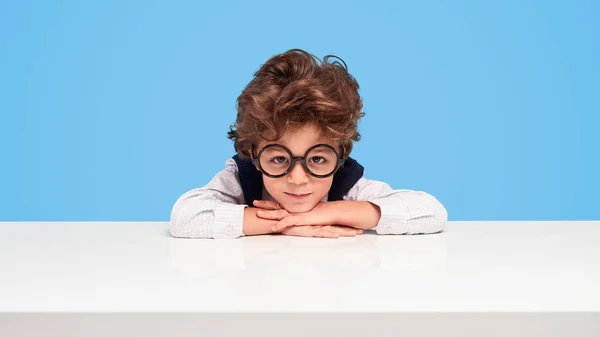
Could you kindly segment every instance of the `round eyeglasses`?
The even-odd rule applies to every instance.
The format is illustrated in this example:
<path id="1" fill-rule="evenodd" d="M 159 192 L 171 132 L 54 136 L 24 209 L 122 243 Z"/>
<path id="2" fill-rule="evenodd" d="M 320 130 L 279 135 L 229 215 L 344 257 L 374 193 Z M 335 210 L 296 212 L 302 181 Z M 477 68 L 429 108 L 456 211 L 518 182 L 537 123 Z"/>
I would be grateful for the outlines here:
<path id="1" fill-rule="evenodd" d="M 325 144 L 318 144 L 309 148 L 303 157 L 294 157 L 289 149 L 282 145 L 278 144 L 271 144 L 262 148 L 256 157 L 253 156 L 254 149 L 251 150 L 253 164 L 265 175 L 272 178 L 278 178 L 287 175 L 292 169 L 297 161 L 301 162 L 306 172 L 310 175 L 317 178 L 325 178 L 330 176 L 336 172 L 344 163 L 344 159 L 332 146 Z"/>

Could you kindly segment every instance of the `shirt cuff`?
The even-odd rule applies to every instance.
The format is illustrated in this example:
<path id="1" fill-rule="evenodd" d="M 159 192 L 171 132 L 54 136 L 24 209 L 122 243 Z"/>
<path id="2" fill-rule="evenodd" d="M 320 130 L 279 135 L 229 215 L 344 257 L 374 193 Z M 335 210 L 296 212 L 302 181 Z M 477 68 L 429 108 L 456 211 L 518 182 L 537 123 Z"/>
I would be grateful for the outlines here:
<path id="1" fill-rule="evenodd" d="M 434 214 L 426 208 L 419 205 L 413 205 L 412 209 L 409 209 L 407 203 L 394 197 L 392 201 L 390 198 L 381 198 L 368 201 L 378 206 L 379 206 L 381 214 L 380 220 L 376 227 L 372 228 L 379 234 L 397 234 L 418 233 L 423 231 L 420 225 L 409 220 L 427 216 L 433 216 Z"/>
<path id="2" fill-rule="evenodd" d="M 238 205 L 239 204 L 220 203 L 214 210 L 214 225 L 212 229 L 212 237 L 215 239 L 228 239 L 226 238 L 235 239 L 244 236 L 243 229 L 244 209 L 248 206 L 244 204 Z"/>

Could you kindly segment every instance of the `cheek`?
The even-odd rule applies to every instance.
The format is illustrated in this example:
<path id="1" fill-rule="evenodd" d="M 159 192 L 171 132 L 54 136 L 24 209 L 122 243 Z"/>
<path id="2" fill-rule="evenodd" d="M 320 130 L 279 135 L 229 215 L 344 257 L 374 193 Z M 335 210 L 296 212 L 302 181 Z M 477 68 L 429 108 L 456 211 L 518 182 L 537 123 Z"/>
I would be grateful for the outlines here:
<path id="1" fill-rule="evenodd" d="M 278 180 L 266 177 L 263 177 L 263 183 L 266 190 L 272 195 L 275 193 L 279 192 L 281 190 L 280 183 Z"/>
<path id="2" fill-rule="evenodd" d="M 312 187 L 313 193 L 317 194 L 317 196 L 319 200 L 326 195 L 329 191 L 331 187 L 332 183 L 332 178 L 327 178 L 325 179 L 315 179 L 313 182 Z"/>

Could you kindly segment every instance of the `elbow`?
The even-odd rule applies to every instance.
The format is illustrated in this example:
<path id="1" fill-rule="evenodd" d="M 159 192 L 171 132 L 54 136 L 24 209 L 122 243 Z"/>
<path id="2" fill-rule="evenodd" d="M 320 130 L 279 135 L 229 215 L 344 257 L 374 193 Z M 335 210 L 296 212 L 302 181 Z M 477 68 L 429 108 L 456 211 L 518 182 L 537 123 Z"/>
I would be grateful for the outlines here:
<path id="1" fill-rule="evenodd" d="M 448 219 L 448 214 L 446 209 L 442 203 L 436 198 L 429 194 L 424 193 L 427 207 L 429 211 L 429 215 L 425 217 L 414 219 L 411 221 L 416 228 L 421 228 L 420 232 L 423 234 L 430 234 L 442 232 L 446 230 Z"/>
<path id="2" fill-rule="evenodd" d="M 184 234 L 186 226 L 186 223 L 180 219 L 179 214 L 175 207 L 172 210 L 169 223 L 169 232 L 172 237 L 186 237 Z"/>
<path id="3" fill-rule="evenodd" d="M 172 237 L 181 238 L 204 238 L 206 237 L 204 229 L 203 217 L 200 216 L 202 212 L 199 212 L 185 201 L 180 199 L 176 202 L 171 211 L 169 225 L 169 232 Z"/>
<path id="4" fill-rule="evenodd" d="M 170 217 L 169 226 L 169 231 L 172 237 L 183 238 L 190 238 L 189 227 L 189 221 L 187 221 L 184 218 L 180 208 L 179 208 L 177 202 L 172 209 Z"/>

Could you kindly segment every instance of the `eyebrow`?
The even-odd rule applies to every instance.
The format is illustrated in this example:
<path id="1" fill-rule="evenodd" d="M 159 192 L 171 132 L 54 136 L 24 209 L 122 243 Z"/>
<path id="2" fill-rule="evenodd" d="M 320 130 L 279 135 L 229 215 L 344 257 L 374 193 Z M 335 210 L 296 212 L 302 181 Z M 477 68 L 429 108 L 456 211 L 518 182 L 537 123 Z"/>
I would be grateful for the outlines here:
<path id="1" fill-rule="evenodd" d="M 291 151 L 293 156 L 296 157 L 297 155 L 286 145 L 281 143 L 275 142 L 269 142 L 260 148 L 257 148 L 256 152 L 260 152 L 261 149 L 269 145 L 273 145 L 273 144 L 285 146 L 287 148 Z M 332 146 L 335 150 L 336 146 L 335 145 L 328 142 L 320 142 L 311 145 L 302 152 L 300 156 L 304 156 L 308 150 L 312 147 L 316 145 L 324 144 Z M 324 151 L 323 149 L 318 149 L 314 151 L 317 153 Z M 336 151 L 338 151 L 337 148 Z"/>
<path id="2" fill-rule="evenodd" d="M 325 152 L 327 150 L 323 149 L 315 149 L 317 150 L 312 150 L 317 153 L 321 152 Z"/>

